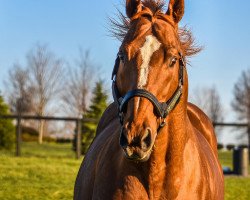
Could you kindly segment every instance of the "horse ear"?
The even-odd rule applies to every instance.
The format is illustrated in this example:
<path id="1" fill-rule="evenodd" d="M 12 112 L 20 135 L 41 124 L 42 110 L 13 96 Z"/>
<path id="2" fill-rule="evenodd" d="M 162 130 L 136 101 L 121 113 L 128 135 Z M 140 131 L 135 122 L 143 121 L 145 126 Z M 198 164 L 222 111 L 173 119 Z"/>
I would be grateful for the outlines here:
<path id="1" fill-rule="evenodd" d="M 172 17 L 175 23 L 178 23 L 182 18 L 184 14 L 184 0 L 170 0 L 169 3 L 169 5 L 168 10 L 166 14 Z"/>
<path id="2" fill-rule="evenodd" d="M 142 10 L 142 7 L 141 0 L 126 0 L 126 13 L 129 18 L 131 18 L 136 14 Z"/>

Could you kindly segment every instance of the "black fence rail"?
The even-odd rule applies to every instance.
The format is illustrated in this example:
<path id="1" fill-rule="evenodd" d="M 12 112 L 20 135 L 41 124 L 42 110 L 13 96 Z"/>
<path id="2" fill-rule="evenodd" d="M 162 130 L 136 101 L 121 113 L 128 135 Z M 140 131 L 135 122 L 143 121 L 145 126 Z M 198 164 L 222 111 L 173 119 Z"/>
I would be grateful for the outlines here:
<path id="1" fill-rule="evenodd" d="M 215 126 L 219 126 L 234 127 L 245 127 L 249 128 L 250 126 L 250 124 L 246 123 L 229 123 L 217 122 L 213 122 L 214 127 Z"/>
<path id="2" fill-rule="evenodd" d="M 0 119 L 11 119 L 16 120 L 16 156 L 21 156 L 21 120 L 35 120 L 42 121 L 40 120 L 53 121 L 68 121 L 75 122 L 76 126 L 76 158 L 79 159 L 81 155 L 81 141 L 82 123 L 85 122 L 96 122 L 97 124 L 97 120 L 95 119 L 84 118 L 64 117 L 45 116 L 41 116 L 23 115 L 0 115 Z"/>
<path id="3" fill-rule="evenodd" d="M 243 128 L 247 128 L 248 145 L 249 158 L 250 160 L 250 123 L 225 123 L 217 122 L 213 122 L 213 126 L 216 127 L 216 126 L 227 127 L 234 127 Z"/>

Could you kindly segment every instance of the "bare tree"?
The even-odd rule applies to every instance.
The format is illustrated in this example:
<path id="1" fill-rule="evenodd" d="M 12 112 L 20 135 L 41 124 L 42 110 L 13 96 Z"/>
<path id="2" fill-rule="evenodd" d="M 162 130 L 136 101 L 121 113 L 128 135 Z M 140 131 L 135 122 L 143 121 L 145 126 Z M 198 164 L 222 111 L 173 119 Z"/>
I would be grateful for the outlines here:
<path id="1" fill-rule="evenodd" d="M 224 114 L 223 116 L 224 111 L 222 106 L 219 94 L 215 86 L 214 86 L 209 89 L 208 90 L 209 102 L 209 107 L 208 105 L 207 111 L 208 115 L 213 122 L 223 122 L 224 120 Z"/>
<path id="2" fill-rule="evenodd" d="M 80 117 L 86 112 L 88 95 L 89 95 L 89 91 L 91 90 L 91 85 L 95 79 L 95 68 L 93 64 L 91 62 L 89 56 L 89 51 L 87 51 L 83 52 L 80 48 L 79 53 L 79 58 L 75 61 L 75 65 L 73 68 L 70 64 L 69 67 L 69 71 L 65 86 L 64 91 L 62 94 L 62 99 L 64 104 L 66 104 L 66 112 L 67 112 L 71 115 L 75 116 Z"/>
<path id="3" fill-rule="evenodd" d="M 8 100 L 11 110 L 13 113 L 21 115 L 22 114 L 26 114 L 31 112 L 33 108 L 33 96 L 34 88 L 30 83 L 29 71 L 27 69 L 23 69 L 19 64 L 15 63 L 9 72 L 9 74 L 8 78 L 5 82 L 6 88 L 7 88 L 6 92 L 7 94 Z"/>
<path id="4" fill-rule="evenodd" d="M 234 95 L 234 99 L 232 102 L 232 107 L 236 112 L 238 116 L 239 120 L 243 120 L 250 123 L 250 69 L 243 71 L 241 76 L 238 80 L 236 84 L 234 86 L 234 92 L 233 90 Z"/>
<path id="5" fill-rule="evenodd" d="M 233 89 L 234 97 L 234 98 L 231 105 L 232 105 L 232 107 L 236 113 L 240 121 L 244 121 L 248 123 L 249 124 L 248 131 L 245 131 L 248 133 L 248 137 L 249 149 L 250 147 L 250 69 L 243 71 L 241 76 L 238 80 L 234 86 L 234 91 Z"/>
<path id="6" fill-rule="evenodd" d="M 223 113 L 224 115 L 224 110 L 222 105 L 221 102 L 219 94 L 215 86 L 213 86 L 209 88 L 203 87 L 205 88 L 196 88 L 191 99 L 197 105 L 206 113 L 213 123 L 214 122 L 223 122 L 224 120 Z M 217 137 L 218 135 L 219 129 L 217 128 L 216 129 Z"/>
<path id="7" fill-rule="evenodd" d="M 27 56 L 28 68 L 30 72 L 32 85 L 35 89 L 34 94 L 34 110 L 36 114 L 40 116 L 44 116 L 48 110 L 50 103 L 58 97 L 61 91 L 64 84 L 63 83 L 64 76 L 63 73 L 63 64 L 62 60 L 57 58 L 51 51 L 49 51 L 47 46 L 38 44 L 35 48 L 30 51 Z M 41 144 L 43 140 L 44 130 L 44 120 L 41 120 L 39 124 L 39 143 Z"/>
<path id="8" fill-rule="evenodd" d="M 212 88 L 196 88 L 193 94 L 192 100 L 206 113 L 213 122 L 222 122 L 224 119 L 223 114 L 224 110 L 222 105 L 221 102 L 219 94 L 215 86 L 210 87 Z"/>

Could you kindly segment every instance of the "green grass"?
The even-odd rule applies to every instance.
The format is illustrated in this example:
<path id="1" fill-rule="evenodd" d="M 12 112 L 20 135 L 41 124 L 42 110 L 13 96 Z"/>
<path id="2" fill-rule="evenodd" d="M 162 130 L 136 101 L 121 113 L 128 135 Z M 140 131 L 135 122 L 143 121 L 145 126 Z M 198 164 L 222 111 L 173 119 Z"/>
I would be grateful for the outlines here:
<path id="1" fill-rule="evenodd" d="M 225 199 L 228 200 L 249 200 L 250 198 L 250 178 L 234 177 L 226 177 L 225 180 Z"/>
<path id="2" fill-rule="evenodd" d="M 225 176 L 225 199 L 228 200 L 246 200 L 250 199 L 250 177 L 246 178 L 239 177 L 235 176 Z M 219 154 L 219 159 L 222 165 L 222 166 L 226 166 L 231 168 L 232 170 L 232 152 L 228 151 L 220 151 Z"/>
<path id="3" fill-rule="evenodd" d="M 71 144 L 64 144 L 46 143 L 42 145 L 39 145 L 35 143 L 22 143 L 22 157 L 18 158 L 14 157 L 14 152 L 0 151 L 0 199 L 7 200 L 64 200 L 73 199 L 73 191 L 74 183 L 81 161 L 75 159 L 75 155 L 71 148 Z M 250 196 L 250 178 L 245 178 L 233 176 L 227 176 L 225 179 L 225 187 L 226 191 L 225 196 L 225 200 L 247 200 Z M 232 167 L 232 152 L 220 152 L 219 155 L 220 160 L 223 166 L 227 166 Z"/>
<path id="4" fill-rule="evenodd" d="M 20 158 L 13 157 L 13 152 L 0 152 L 0 199 L 9 200 L 21 199 L 24 200 L 45 200 L 49 199 L 54 200 L 73 199 L 73 190 L 75 178 L 81 162 L 80 160 L 76 160 L 74 153 L 71 149 L 71 145 L 67 144 L 48 144 L 38 145 L 35 143 L 24 143 L 22 146 L 22 157 Z"/>
<path id="5" fill-rule="evenodd" d="M 219 159 L 222 166 L 226 166 L 231 168 L 232 170 L 232 154 L 234 154 L 230 151 L 219 151 Z"/>

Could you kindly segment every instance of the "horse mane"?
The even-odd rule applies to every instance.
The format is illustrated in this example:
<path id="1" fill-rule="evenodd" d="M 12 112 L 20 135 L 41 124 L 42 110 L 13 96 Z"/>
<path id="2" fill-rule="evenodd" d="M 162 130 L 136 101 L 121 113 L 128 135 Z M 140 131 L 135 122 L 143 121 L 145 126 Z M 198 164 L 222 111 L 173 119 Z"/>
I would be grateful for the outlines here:
<path id="1" fill-rule="evenodd" d="M 195 42 L 195 38 L 194 38 L 192 33 L 186 26 L 182 27 L 178 27 L 178 38 L 181 45 L 182 51 L 184 56 L 192 56 L 198 53 L 202 50 L 202 47 L 198 46 Z M 111 27 L 109 30 L 111 32 L 111 36 L 121 41 L 123 41 L 123 40 L 127 33 L 130 28 L 130 19 L 123 14 L 119 9 L 117 9 L 118 13 L 117 14 L 117 19 L 111 18 L 109 18 L 110 23 Z M 157 12 L 163 12 L 163 8 L 167 6 L 163 0 L 143 0 L 142 3 L 143 7 L 149 8 L 154 15 Z"/>

